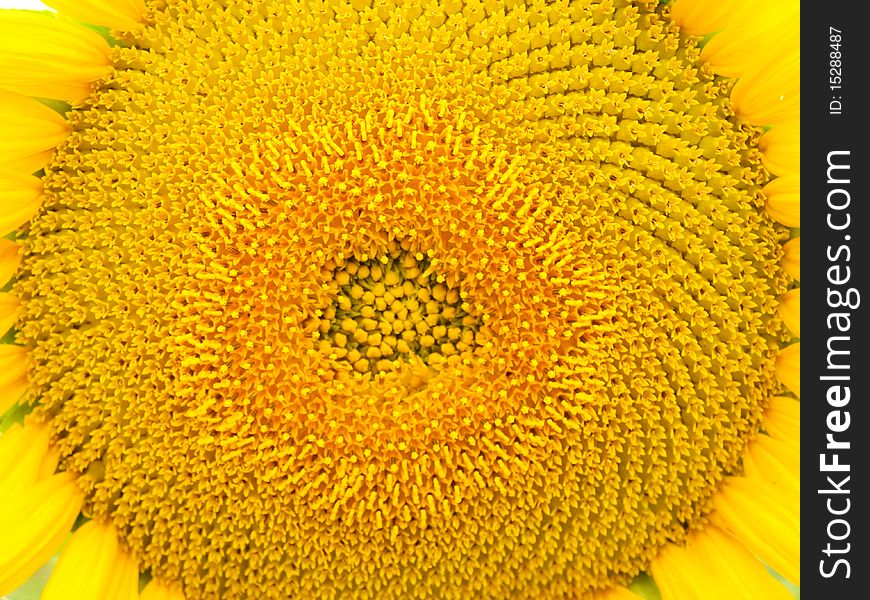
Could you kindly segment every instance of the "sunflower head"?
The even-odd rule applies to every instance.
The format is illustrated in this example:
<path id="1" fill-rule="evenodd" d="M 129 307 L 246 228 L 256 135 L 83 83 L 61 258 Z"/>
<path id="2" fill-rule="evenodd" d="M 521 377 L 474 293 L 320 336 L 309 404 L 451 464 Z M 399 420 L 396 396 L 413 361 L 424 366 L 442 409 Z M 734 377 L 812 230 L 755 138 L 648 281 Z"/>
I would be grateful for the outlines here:
<path id="1" fill-rule="evenodd" d="M 651 570 L 666 600 L 699 597 L 695 582 L 709 569 L 732 597 L 745 597 L 746 585 L 775 597 L 785 593 L 753 555 L 797 581 L 796 512 L 778 509 L 796 498 L 796 393 L 798 345 L 787 346 L 799 325 L 798 250 L 787 226 L 796 225 L 794 162 L 795 100 L 784 92 L 772 103 L 761 59 L 736 51 L 765 28 L 739 33 L 734 18 L 704 3 L 680 0 L 674 9 L 651 1 L 240 1 L 54 2 L 61 15 L 3 13 L 0 26 L 14 40 L 42 40 L 40 50 L 0 40 L 0 65 L 14 65 L 0 80 L 0 111 L 16 124 L 0 137 L 3 226 L 17 234 L 0 245 L 0 275 L 13 284 L 0 298 L 0 326 L 15 327 L 13 342 L 0 346 L 0 405 L 29 415 L 0 439 L 0 465 L 27 456 L 0 485 L 21 495 L 1 516 L 15 526 L 15 551 L 0 557 L 0 593 L 15 587 L 59 547 L 80 511 L 83 516 L 44 594 L 49 599 L 81 586 L 83 598 L 135 598 L 138 572 L 150 580 L 142 598 L 624 598 L 633 577 Z M 764 57 L 792 71 L 785 34 Z M 793 26 L 794 12 L 764 11 L 763 27 Z M 32 97 L 70 101 L 63 116 Z M 722 29 L 701 52 L 692 35 Z M 71 20 L 111 27 L 109 39 Z M 734 15 L 746 15 L 743 1 L 730 0 Z M 87 584 L 75 577 L 93 563 Z"/>

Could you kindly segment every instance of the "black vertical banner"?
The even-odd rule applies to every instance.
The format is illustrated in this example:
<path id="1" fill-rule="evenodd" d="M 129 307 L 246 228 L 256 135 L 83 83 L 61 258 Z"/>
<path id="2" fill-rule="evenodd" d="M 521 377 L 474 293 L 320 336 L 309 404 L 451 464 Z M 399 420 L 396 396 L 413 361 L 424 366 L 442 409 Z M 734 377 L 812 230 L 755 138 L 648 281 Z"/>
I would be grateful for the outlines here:
<path id="1" fill-rule="evenodd" d="M 863 345 L 868 341 L 870 258 L 867 241 L 870 236 L 867 183 L 870 176 L 867 148 L 866 45 L 870 34 L 859 11 L 864 2 L 837 1 L 802 3 L 801 58 L 801 210 L 802 314 L 801 369 L 802 521 L 801 525 L 802 595 L 806 598 L 870 599 L 870 534 L 866 526 L 866 513 L 870 508 L 868 477 L 870 426 L 867 407 L 870 397 L 870 354 Z"/>

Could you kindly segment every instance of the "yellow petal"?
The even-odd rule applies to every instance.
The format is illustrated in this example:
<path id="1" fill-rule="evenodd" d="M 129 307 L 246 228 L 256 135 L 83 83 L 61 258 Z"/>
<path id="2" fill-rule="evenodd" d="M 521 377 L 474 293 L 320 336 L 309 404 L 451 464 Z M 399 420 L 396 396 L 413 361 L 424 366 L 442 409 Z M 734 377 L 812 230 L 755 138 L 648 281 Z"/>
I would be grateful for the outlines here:
<path id="1" fill-rule="evenodd" d="M 759 479 L 744 477 L 730 477 L 714 497 L 715 515 L 732 534 L 754 554 L 792 583 L 800 585 L 800 522 L 799 495 Z"/>
<path id="2" fill-rule="evenodd" d="M 775 370 L 777 378 L 791 391 L 800 398 L 800 343 L 796 343 L 780 349 L 776 359 Z"/>
<path id="3" fill-rule="evenodd" d="M 602 592 L 596 592 L 594 596 L 594 600 L 641 600 L 639 596 L 624 586 L 618 586 Z"/>
<path id="4" fill-rule="evenodd" d="M 771 218 L 789 227 L 800 227 L 800 176 L 785 176 L 773 180 L 764 187 L 764 192 L 767 198 L 766 209 Z"/>
<path id="5" fill-rule="evenodd" d="M 779 176 L 800 174 L 800 124 L 798 120 L 781 123 L 773 127 L 762 136 L 759 141 L 759 147 L 763 153 L 762 159 L 765 166 L 773 173 Z"/>
<path id="6" fill-rule="evenodd" d="M 4 413 L 16 403 L 26 391 L 27 385 L 27 349 L 23 347 L 9 344 L 0 344 L 0 414 Z"/>
<path id="7" fill-rule="evenodd" d="M 800 490 L 800 443 L 791 443 L 772 438 L 771 436 L 762 434 L 750 442 L 744 455 L 744 474 L 751 480 L 764 481 L 781 489 L 785 493 L 798 498 Z"/>
<path id="8" fill-rule="evenodd" d="M 40 179 L 29 175 L 23 175 L 4 169 L 0 169 L 0 236 L 10 233 L 29 220 L 37 213 L 40 207 L 43 187 Z"/>
<path id="9" fill-rule="evenodd" d="M 140 596 L 140 600 L 185 600 L 184 594 L 180 591 L 167 585 L 156 579 L 152 579 L 144 588 Z"/>
<path id="10" fill-rule="evenodd" d="M 145 6 L 144 0 L 44 0 L 45 4 L 74 19 L 123 31 L 128 31 L 137 28 L 144 22 Z"/>
<path id="11" fill-rule="evenodd" d="M 672 3 L 672 17 L 679 26 L 690 35 L 706 35 L 728 26 L 732 23 L 736 13 L 742 14 L 746 4 L 744 0 L 725 0 L 714 2 L 707 0 L 678 0 Z"/>
<path id="12" fill-rule="evenodd" d="M 42 593 L 41 600 L 102 600 L 119 598 L 125 600 L 130 596 L 126 595 L 131 587 L 131 580 L 138 581 L 138 573 L 131 569 L 131 564 L 120 548 L 114 527 L 90 521 L 83 525 L 76 531 L 63 551 Z"/>
<path id="13" fill-rule="evenodd" d="M 20 249 L 19 245 L 12 241 L 4 238 L 0 238 L 0 287 L 5 286 L 17 270 L 20 262 Z"/>
<path id="14" fill-rule="evenodd" d="M 742 75 L 732 89 L 731 99 L 738 117 L 754 125 L 775 125 L 786 122 L 792 122 L 799 118 L 800 110 L 800 60 L 799 51 L 794 48 L 786 48 L 780 56 L 768 56 L 769 60 L 755 66 Z"/>
<path id="15" fill-rule="evenodd" d="M 38 152 L 19 158 L 13 158 L 2 161 L 2 168 L 14 169 L 28 173 L 34 173 L 45 167 L 53 156 L 54 148 Z M 2 142 L 2 134 L 0 134 L 0 142 Z"/>
<path id="16" fill-rule="evenodd" d="M 800 337 L 800 288 L 795 288 L 787 292 L 784 296 L 780 308 L 780 313 L 786 326 L 794 333 L 796 337 Z"/>
<path id="17" fill-rule="evenodd" d="M 23 95 L 0 89 L 0 122 L 4 123 L 0 131 L 0 165 L 29 174 L 41 169 L 50 158 L 51 152 L 67 135 L 70 129 L 65 120 L 56 112 L 33 99 Z"/>
<path id="18" fill-rule="evenodd" d="M 60 456 L 56 448 L 50 446 L 41 463 L 37 477 L 37 482 L 52 476 L 57 470 Z"/>
<path id="19" fill-rule="evenodd" d="M 790 51 L 799 46 L 800 34 L 799 2 L 791 0 L 766 2 L 759 4 L 741 3 L 745 7 L 741 15 L 732 15 L 721 31 L 712 37 L 704 47 L 701 54 L 702 60 L 708 63 L 715 73 L 729 77 L 738 77 L 788 50 Z M 734 22 L 738 16 L 740 21 Z"/>
<path id="20" fill-rule="evenodd" d="M 20 491 L 33 486 L 37 481 L 41 465 L 48 450 L 50 435 L 49 428 L 43 424 L 29 424 L 25 426 L 16 424 L 9 428 L 0 438 L 0 498 L 15 498 Z"/>
<path id="21" fill-rule="evenodd" d="M 800 279 L 800 236 L 789 241 L 783 246 L 784 254 L 782 263 L 784 269 L 788 275 L 799 281 Z"/>
<path id="22" fill-rule="evenodd" d="M 114 600 L 138 600 L 139 596 L 138 588 L 139 580 L 139 574 L 138 563 L 129 552 L 119 550 L 117 560 L 116 558 L 115 567 L 105 592 L 105 598 L 111 598 Z"/>
<path id="23" fill-rule="evenodd" d="M 800 440 L 800 402 L 792 398 L 784 396 L 778 396 L 771 399 L 764 418 L 764 429 L 773 438 L 789 443 L 798 445 Z"/>
<path id="24" fill-rule="evenodd" d="M 3 533 L 3 543 L 0 547 L 0 595 L 9 593 L 22 584 L 60 548 L 80 512 L 84 496 L 75 484 L 73 475 L 69 473 L 60 473 L 40 482 L 14 499 L 15 506 L 6 498 L 0 498 L 1 515 L 0 523 Z"/>
<path id="25" fill-rule="evenodd" d="M 710 525 L 699 531 L 690 533 L 685 548 L 670 544 L 653 561 L 651 567 L 652 573 L 661 593 L 662 600 L 727 600 L 757 598 L 768 600 L 791 600 L 791 594 L 767 572 L 764 566 L 733 538 L 715 526 Z"/>
<path id="26" fill-rule="evenodd" d="M 704 580 L 705 573 L 696 573 L 696 568 L 687 549 L 669 542 L 659 553 L 650 566 L 650 572 L 660 592 L 662 600 L 692 600 L 704 598 L 704 591 L 707 586 Z"/>
<path id="27" fill-rule="evenodd" d="M 109 46 L 105 39 L 94 31 L 58 17 L 46 11 L 34 11 L 6 10 L 0 12 L 0 87 L 27 95 L 78 102 L 91 95 L 92 83 L 110 73 L 110 65 L 108 57 Z"/>
<path id="28" fill-rule="evenodd" d="M 15 324 L 21 305 L 20 301 L 13 294 L 4 292 L 0 294 L 0 337 L 4 336 Z"/>

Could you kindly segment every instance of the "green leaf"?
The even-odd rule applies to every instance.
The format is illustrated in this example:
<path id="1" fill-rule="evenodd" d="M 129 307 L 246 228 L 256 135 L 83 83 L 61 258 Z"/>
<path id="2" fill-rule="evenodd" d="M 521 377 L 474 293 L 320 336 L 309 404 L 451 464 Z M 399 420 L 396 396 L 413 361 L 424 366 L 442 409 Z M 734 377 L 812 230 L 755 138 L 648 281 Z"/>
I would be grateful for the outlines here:
<path id="1" fill-rule="evenodd" d="M 661 595 L 654 581 L 651 576 L 645 573 L 641 573 L 628 587 L 633 592 L 645 600 L 661 600 Z"/>
<path id="2" fill-rule="evenodd" d="M 44 588 L 58 558 L 56 554 L 44 565 L 26 582 L 16 590 L 1 599 L 0 600 L 38 600 L 41 593 Z"/>

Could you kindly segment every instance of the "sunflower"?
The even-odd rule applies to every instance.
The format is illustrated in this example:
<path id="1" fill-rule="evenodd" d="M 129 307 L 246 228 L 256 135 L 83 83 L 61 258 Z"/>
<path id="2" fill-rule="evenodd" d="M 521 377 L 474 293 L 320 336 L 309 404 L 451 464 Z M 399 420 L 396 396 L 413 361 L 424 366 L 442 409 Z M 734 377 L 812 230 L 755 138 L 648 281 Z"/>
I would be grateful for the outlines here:
<path id="1" fill-rule="evenodd" d="M 6 430 L 0 441 L 0 595 L 18 587 L 60 550 L 42 599 L 568 599 L 629 600 L 654 581 L 663 600 L 791 597 L 780 577 L 799 585 L 799 67 L 797 2 L 605 0 L 49 0 L 58 13 L 0 11 L 0 286 L 0 407 Z"/>

